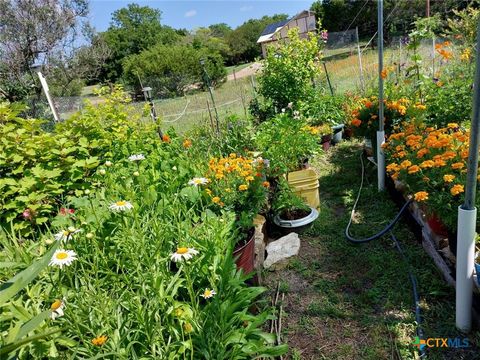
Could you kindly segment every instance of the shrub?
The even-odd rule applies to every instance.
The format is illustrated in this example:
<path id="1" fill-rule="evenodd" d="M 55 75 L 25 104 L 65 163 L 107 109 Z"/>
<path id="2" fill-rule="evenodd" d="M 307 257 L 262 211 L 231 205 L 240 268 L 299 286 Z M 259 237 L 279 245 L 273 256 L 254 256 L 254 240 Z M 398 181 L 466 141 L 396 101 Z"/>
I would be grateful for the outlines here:
<path id="1" fill-rule="evenodd" d="M 270 164 L 268 175 L 272 177 L 277 177 L 288 172 L 301 169 L 305 159 L 317 152 L 318 146 L 317 142 L 319 139 L 318 131 L 314 128 L 308 125 L 304 119 L 297 116 L 292 117 L 289 112 L 285 112 L 268 121 L 261 124 L 258 129 L 255 139 L 257 147 L 260 152 L 262 157 L 269 160 Z"/>
<path id="2" fill-rule="evenodd" d="M 161 97 L 169 97 L 179 95 L 183 95 L 187 87 L 200 83 L 204 84 L 203 69 L 200 63 L 200 59 L 206 59 L 205 67 L 213 86 L 220 83 L 224 80 L 226 74 L 226 70 L 223 64 L 223 59 L 218 53 L 210 52 L 206 49 L 196 49 L 187 45 L 158 45 L 136 55 L 132 55 L 126 58 L 123 63 L 124 79 L 129 86 L 135 89 L 137 93 L 141 93 L 139 78 L 143 84 L 152 87 L 155 95 Z"/>
<path id="3" fill-rule="evenodd" d="M 297 29 L 291 29 L 288 33 L 288 41 L 282 42 L 277 46 L 269 46 L 262 73 L 258 78 L 259 88 L 259 94 L 271 102 L 279 113 L 282 108 L 286 108 L 290 102 L 296 107 L 298 102 L 307 98 L 313 87 L 313 82 L 319 74 L 320 70 L 319 63 L 321 55 L 321 51 L 319 37 L 310 33 L 308 39 L 300 39 Z"/>

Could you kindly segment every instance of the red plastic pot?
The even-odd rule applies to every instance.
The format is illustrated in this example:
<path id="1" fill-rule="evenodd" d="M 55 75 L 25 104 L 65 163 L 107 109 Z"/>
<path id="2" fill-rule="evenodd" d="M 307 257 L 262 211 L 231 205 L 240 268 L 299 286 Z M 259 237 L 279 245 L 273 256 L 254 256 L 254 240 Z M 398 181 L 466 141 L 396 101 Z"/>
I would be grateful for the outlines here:
<path id="1" fill-rule="evenodd" d="M 246 243 L 242 244 L 234 250 L 233 255 L 236 264 L 238 269 L 242 269 L 244 274 L 249 274 L 254 271 L 255 246 L 255 230 L 253 227 L 249 232 L 249 239 Z"/>
<path id="2" fill-rule="evenodd" d="M 427 222 L 431 230 L 438 235 L 441 236 L 447 237 L 448 236 L 448 232 L 446 228 L 440 219 L 434 214 L 427 218 Z"/>

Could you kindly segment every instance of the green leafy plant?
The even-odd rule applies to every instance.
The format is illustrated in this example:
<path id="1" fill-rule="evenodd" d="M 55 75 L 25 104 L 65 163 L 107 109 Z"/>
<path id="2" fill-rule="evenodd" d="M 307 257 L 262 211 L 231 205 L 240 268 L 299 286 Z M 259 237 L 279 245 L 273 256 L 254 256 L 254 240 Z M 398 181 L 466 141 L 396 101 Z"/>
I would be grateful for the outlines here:
<path id="1" fill-rule="evenodd" d="M 319 37 L 310 32 L 309 37 L 305 39 L 301 39 L 298 32 L 298 28 L 294 28 L 288 31 L 288 40 L 280 43 L 278 46 L 272 46 L 267 48 L 267 54 L 261 76 L 258 77 L 259 89 L 259 94 L 271 102 L 278 112 L 288 107 L 288 103 L 292 103 L 294 107 L 297 107 L 299 101 L 306 99 L 313 88 L 313 82 L 320 72 L 321 47 Z"/>
<path id="2" fill-rule="evenodd" d="M 308 125 L 304 119 L 297 116 L 293 117 L 288 113 L 283 113 L 268 121 L 261 124 L 258 128 L 255 140 L 258 149 L 261 153 L 262 157 L 270 161 L 270 168 L 268 174 L 272 177 L 277 177 L 288 172 L 301 169 L 305 159 L 319 151 L 317 141 L 319 140 L 318 131 L 314 128 Z"/>
<path id="3" fill-rule="evenodd" d="M 281 178 L 278 183 L 276 191 L 273 197 L 272 206 L 272 210 L 275 214 L 279 214 L 282 218 L 289 219 L 294 219 L 294 213 L 301 211 L 305 212 L 309 211 L 309 206 L 305 204 L 304 200 L 299 196 L 294 193 L 291 187 L 285 179 Z"/>

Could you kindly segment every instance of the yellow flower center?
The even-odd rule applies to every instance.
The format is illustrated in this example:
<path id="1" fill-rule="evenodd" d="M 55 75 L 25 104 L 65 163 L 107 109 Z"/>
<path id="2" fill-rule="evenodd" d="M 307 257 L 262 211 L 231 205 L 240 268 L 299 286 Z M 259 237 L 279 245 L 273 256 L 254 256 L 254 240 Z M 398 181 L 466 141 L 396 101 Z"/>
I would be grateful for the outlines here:
<path id="1" fill-rule="evenodd" d="M 205 289 L 204 296 L 206 297 L 210 297 L 212 293 L 212 291 L 207 289 L 206 291 Z"/>
<path id="2" fill-rule="evenodd" d="M 126 205 L 126 201 L 117 201 L 115 204 L 118 206 L 125 206 Z"/>
<path id="3" fill-rule="evenodd" d="M 194 183 L 197 184 L 201 184 L 202 183 L 201 179 L 194 179 Z"/>
<path id="4" fill-rule="evenodd" d="M 186 247 L 181 247 L 177 249 L 177 254 L 184 254 L 188 252 L 188 248 Z"/>
<path id="5" fill-rule="evenodd" d="M 56 254 L 56 258 L 60 260 L 64 260 L 65 259 L 68 257 L 68 253 L 64 252 L 58 252 L 60 253 Z"/>
<path id="6" fill-rule="evenodd" d="M 51 308 L 52 311 L 54 311 L 58 309 L 62 305 L 62 301 L 60 300 L 56 300 L 56 301 L 52 303 Z"/>

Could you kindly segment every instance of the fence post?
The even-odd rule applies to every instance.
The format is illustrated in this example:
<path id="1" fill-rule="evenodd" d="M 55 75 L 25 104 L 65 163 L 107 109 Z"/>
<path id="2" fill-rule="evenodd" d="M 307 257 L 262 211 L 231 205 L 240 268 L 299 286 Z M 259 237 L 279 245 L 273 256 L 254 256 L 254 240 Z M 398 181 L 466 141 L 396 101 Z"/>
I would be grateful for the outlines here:
<path id="1" fill-rule="evenodd" d="M 360 74 L 360 82 L 362 90 L 363 93 L 365 90 L 365 86 L 363 73 L 363 69 L 361 51 L 359 42 L 358 25 L 356 28 L 356 34 L 357 48 L 359 64 Z"/>
<path id="2" fill-rule="evenodd" d="M 333 88 L 332 87 L 329 76 L 328 71 L 326 65 L 326 63 L 325 62 L 321 62 L 323 63 L 324 70 L 326 74 L 327 83 L 328 83 L 330 91 L 332 96 L 334 96 Z"/>
<path id="3" fill-rule="evenodd" d="M 381 146 L 385 142 L 384 121 L 384 106 L 383 102 L 384 90 L 384 86 L 382 74 L 383 72 L 383 0 L 378 0 L 378 49 L 378 60 L 379 64 L 378 68 L 379 88 L 379 129 L 377 132 L 377 168 L 378 190 L 382 192 L 385 188 L 385 159 L 383 150 Z"/>
<path id="4" fill-rule="evenodd" d="M 47 100 L 52 112 L 55 122 L 59 122 L 60 120 L 59 116 L 56 109 L 49 92 L 49 88 L 46 80 L 42 73 L 40 71 L 36 73 L 38 76 L 44 92 L 46 96 Z"/>

